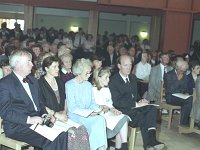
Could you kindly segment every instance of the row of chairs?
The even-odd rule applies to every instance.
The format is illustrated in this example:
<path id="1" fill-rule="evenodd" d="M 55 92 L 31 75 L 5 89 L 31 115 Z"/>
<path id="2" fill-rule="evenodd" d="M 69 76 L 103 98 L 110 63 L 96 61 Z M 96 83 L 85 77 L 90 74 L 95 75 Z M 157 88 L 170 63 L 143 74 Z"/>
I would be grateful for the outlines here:
<path id="1" fill-rule="evenodd" d="M 0 117 L 0 145 L 1 147 L 4 146 L 8 147 L 12 149 L 18 150 L 22 150 L 22 148 L 26 147 L 30 150 L 34 150 L 34 147 L 33 147 L 28 144 L 24 142 L 19 141 L 11 139 L 5 136 L 5 134 L 3 130 L 3 127 L 2 120 Z M 129 127 L 129 139 L 128 137 L 129 145 L 129 150 L 134 150 L 135 143 L 136 133 L 136 128 Z"/>

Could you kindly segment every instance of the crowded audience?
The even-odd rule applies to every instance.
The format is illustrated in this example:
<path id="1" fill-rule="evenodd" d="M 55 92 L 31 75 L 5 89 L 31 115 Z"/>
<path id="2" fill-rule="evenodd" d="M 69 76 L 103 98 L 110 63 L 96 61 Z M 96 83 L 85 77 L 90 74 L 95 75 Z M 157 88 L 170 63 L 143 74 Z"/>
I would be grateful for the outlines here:
<path id="1" fill-rule="evenodd" d="M 157 108 L 147 104 L 152 103 L 159 104 L 160 97 L 161 81 L 164 82 L 166 98 L 166 103 L 177 106 L 181 106 L 181 118 L 180 125 L 189 126 L 190 121 L 190 117 L 195 118 L 195 124 L 200 130 L 199 101 L 198 99 L 199 95 L 200 52 L 200 41 L 195 41 L 188 54 L 176 55 L 174 50 L 165 51 L 152 49 L 148 39 L 140 39 L 138 35 L 132 35 L 130 38 L 124 34 L 119 35 L 105 31 L 104 35 L 98 34 L 96 42 L 94 40 L 93 35 L 85 33 L 83 28 L 79 28 L 77 34 L 71 31 L 67 33 L 62 29 L 57 30 L 52 27 L 48 29 L 45 27 L 29 29 L 25 32 L 22 31 L 19 24 L 15 22 L 15 28 L 11 30 L 7 28 L 7 24 L 5 22 L 1 24 L 0 35 L 0 79 L 0 115 L 3 120 L 5 134 L 10 138 L 26 142 L 36 147 L 49 150 L 58 149 L 66 149 L 73 150 L 77 149 L 90 150 L 104 150 L 108 147 L 107 140 L 111 138 L 116 138 L 115 148 L 118 149 L 128 150 L 128 125 L 132 127 L 139 127 L 142 134 L 143 144 L 144 150 L 159 150 L 164 148 L 165 144 L 157 140 L 156 135 L 156 126 Z M 54 124 L 57 119 L 66 122 L 70 119 L 81 125 L 78 129 L 72 128 L 66 132 L 62 132 L 53 143 L 46 138 L 34 132 L 29 127 L 34 124 L 42 124 L 42 114 L 48 114 Z M 106 113 L 111 112 L 116 116 L 124 115 L 112 130 L 108 128 L 105 117 L 100 113 Z M 195 105 L 192 106 L 192 96 L 186 100 L 173 96 L 172 93 L 186 93 L 192 95 L 194 87 L 197 94 Z M 86 117 L 79 112 L 88 112 L 91 111 Z M 20 80 L 26 78 L 26 83 Z M 16 125 L 16 130 L 11 127 Z M 19 103 L 15 97 L 19 97 Z M 23 96 L 19 95 L 21 92 Z"/>

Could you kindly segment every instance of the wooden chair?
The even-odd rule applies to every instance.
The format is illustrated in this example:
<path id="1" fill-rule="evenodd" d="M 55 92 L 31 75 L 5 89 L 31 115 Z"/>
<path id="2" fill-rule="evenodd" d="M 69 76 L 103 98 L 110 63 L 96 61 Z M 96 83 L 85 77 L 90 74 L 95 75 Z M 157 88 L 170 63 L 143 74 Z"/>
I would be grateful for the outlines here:
<path id="1" fill-rule="evenodd" d="M 180 124 L 179 129 L 179 133 L 195 133 L 200 134 L 200 130 L 195 128 L 194 125 L 195 121 L 194 118 L 190 118 L 190 126 L 189 127 L 181 126 Z M 193 103 L 194 105 L 194 101 L 196 100 L 196 91 L 197 90 L 193 89 L 193 96 L 192 94 L 193 98 Z"/>
<path id="2" fill-rule="evenodd" d="M 22 150 L 22 147 L 29 147 L 29 150 L 34 150 L 34 147 L 33 147 L 28 144 L 24 142 L 19 141 L 11 139 L 5 136 L 3 129 L 2 120 L 0 117 L 0 143 L 1 147 L 3 145 L 10 148 L 17 150 Z"/>
<path id="3" fill-rule="evenodd" d="M 164 101 L 165 92 L 164 83 L 165 82 L 161 81 L 161 85 L 160 100 L 160 107 L 161 111 L 163 109 L 170 111 L 169 112 L 167 116 L 163 116 L 162 114 L 162 120 L 164 120 L 168 122 L 168 126 L 167 124 L 168 129 L 170 129 L 173 115 L 173 111 L 175 110 L 179 110 L 182 108 L 179 106 L 174 106 L 166 103 L 166 101 Z"/>

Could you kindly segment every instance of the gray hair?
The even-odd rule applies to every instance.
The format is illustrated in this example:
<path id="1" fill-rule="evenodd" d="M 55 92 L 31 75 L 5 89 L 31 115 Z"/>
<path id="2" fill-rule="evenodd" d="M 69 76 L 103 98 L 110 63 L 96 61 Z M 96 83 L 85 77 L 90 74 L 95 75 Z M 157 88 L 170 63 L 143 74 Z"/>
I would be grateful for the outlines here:
<path id="1" fill-rule="evenodd" d="M 73 74 L 77 76 L 78 75 L 79 75 L 83 72 L 86 67 L 92 67 L 92 63 L 89 59 L 81 58 L 83 59 L 78 59 L 75 63 L 72 68 Z"/>
<path id="2" fill-rule="evenodd" d="M 67 49 L 64 45 L 62 46 L 58 49 L 58 55 L 59 59 L 62 55 L 66 54 L 70 54 L 71 52 L 71 51 L 68 47 Z"/>
<path id="3" fill-rule="evenodd" d="M 65 60 L 67 58 L 71 58 L 69 59 L 73 60 L 73 56 L 70 54 L 64 53 L 66 54 L 61 55 L 60 58 L 61 61 Z"/>
<path id="4" fill-rule="evenodd" d="M 15 51 L 10 55 L 9 59 L 9 63 L 12 69 L 15 68 L 16 64 L 16 62 L 18 62 L 22 61 L 22 57 L 25 56 L 26 56 L 32 59 L 32 57 L 31 53 L 27 52 L 29 51 L 21 50 L 17 50 Z"/>
<path id="5" fill-rule="evenodd" d="M 176 61 L 176 69 L 185 68 L 189 67 L 188 66 L 188 63 L 186 61 L 179 59 Z"/>

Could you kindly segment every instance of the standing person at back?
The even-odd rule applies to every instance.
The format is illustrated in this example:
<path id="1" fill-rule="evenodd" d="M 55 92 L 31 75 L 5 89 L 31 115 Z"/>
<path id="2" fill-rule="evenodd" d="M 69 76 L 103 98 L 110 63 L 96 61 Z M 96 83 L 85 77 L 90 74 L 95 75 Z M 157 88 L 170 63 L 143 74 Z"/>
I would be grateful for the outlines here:
<path id="1" fill-rule="evenodd" d="M 138 92 L 140 97 L 143 97 L 144 93 L 148 90 L 149 76 L 150 76 L 151 66 L 148 62 L 148 53 L 146 52 L 142 52 L 141 57 L 141 61 L 135 65 L 135 73 L 136 77 L 140 80 L 137 82 Z"/>
<path id="2" fill-rule="evenodd" d="M 156 140 L 156 122 L 157 110 L 154 106 L 150 105 L 148 105 L 148 101 L 144 99 L 139 100 L 137 96 L 138 95 L 137 90 L 137 79 L 135 75 L 133 74 L 129 74 L 131 73 L 132 65 L 132 60 L 130 56 L 126 55 L 121 55 L 118 60 L 118 64 L 119 72 L 112 76 L 110 81 L 109 86 L 111 93 L 114 107 L 119 110 L 124 114 L 128 115 L 132 120 L 129 124 L 130 126 L 135 127 L 140 127 L 142 135 L 144 147 L 145 150 L 152 150 L 156 149 L 159 150 L 164 148 L 164 144 Z"/>
<path id="3" fill-rule="evenodd" d="M 165 92 L 166 98 L 166 102 L 169 104 L 177 106 L 181 106 L 181 117 L 180 124 L 188 126 L 189 124 L 189 119 L 192 106 L 192 97 L 186 98 L 188 99 L 183 99 L 179 97 L 174 96 L 171 94 L 178 93 L 188 94 L 187 81 L 187 79 L 186 72 L 188 68 L 188 64 L 186 61 L 182 60 L 177 60 L 175 66 L 175 68 L 176 69 L 172 70 L 166 74 L 165 73 L 164 80 Z"/>
<path id="4" fill-rule="evenodd" d="M 32 57 L 30 53 L 26 51 L 18 50 L 11 54 L 9 59 L 10 65 L 14 71 L 12 73 L 0 80 L 0 115 L 3 120 L 5 135 L 10 138 L 21 141 L 25 142 L 33 146 L 35 146 L 44 150 L 67 150 L 67 139 L 68 135 L 66 132 L 62 132 L 53 142 L 44 137 L 36 132 L 30 128 L 31 125 L 36 124 L 42 124 L 43 122 L 42 115 L 47 114 L 45 107 L 42 102 L 39 84 L 35 78 L 29 75 L 33 66 L 32 61 Z M 51 121 L 55 120 L 54 116 L 50 115 Z"/>
<path id="5" fill-rule="evenodd" d="M 163 81 L 164 75 L 164 74 L 173 69 L 172 67 L 168 66 L 169 61 L 169 57 L 168 53 L 162 53 L 160 56 L 160 64 L 156 65 L 157 66 L 152 67 L 149 80 L 149 84 L 147 96 L 147 99 L 151 101 L 157 103 L 155 104 L 159 104 L 160 97 L 161 81 Z"/>

